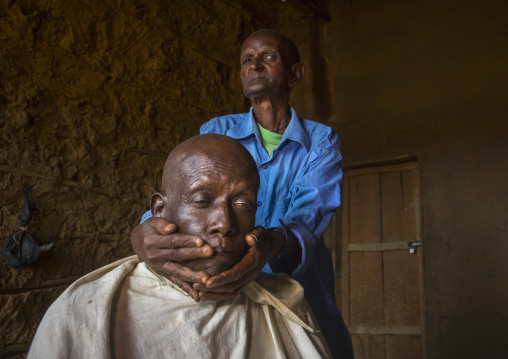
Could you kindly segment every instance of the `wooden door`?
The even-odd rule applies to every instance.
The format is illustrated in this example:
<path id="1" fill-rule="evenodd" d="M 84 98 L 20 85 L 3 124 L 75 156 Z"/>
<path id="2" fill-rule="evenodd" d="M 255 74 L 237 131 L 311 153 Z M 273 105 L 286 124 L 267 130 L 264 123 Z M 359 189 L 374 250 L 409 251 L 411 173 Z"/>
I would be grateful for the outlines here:
<path id="1" fill-rule="evenodd" d="M 423 262 L 420 234 L 419 191 L 419 174 L 417 161 L 402 164 L 372 167 L 345 171 L 343 185 L 343 199 L 342 212 L 332 228 L 342 232 L 332 251 L 336 266 L 338 304 L 352 337 L 356 359 L 371 358 L 393 359 L 408 358 L 425 358 L 423 318 L 424 306 L 422 271 Z M 418 247 L 410 251 L 410 246 Z"/>

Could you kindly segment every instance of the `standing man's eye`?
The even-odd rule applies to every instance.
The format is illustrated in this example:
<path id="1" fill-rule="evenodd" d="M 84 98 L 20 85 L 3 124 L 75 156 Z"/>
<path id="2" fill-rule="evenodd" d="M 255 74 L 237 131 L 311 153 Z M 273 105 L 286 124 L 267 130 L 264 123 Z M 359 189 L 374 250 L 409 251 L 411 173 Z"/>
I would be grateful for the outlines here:
<path id="1" fill-rule="evenodd" d="M 270 60 L 274 60 L 275 58 L 275 56 L 273 55 L 266 55 L 266 59 Z"/>

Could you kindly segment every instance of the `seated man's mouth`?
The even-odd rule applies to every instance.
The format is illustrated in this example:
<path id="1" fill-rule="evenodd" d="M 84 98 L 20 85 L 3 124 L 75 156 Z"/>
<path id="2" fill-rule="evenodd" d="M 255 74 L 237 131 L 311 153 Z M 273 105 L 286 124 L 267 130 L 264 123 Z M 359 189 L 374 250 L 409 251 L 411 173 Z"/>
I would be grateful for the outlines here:
<path id="1" fill-rule="evenodd" d="M 212 247 L 212 248 L 216 254 L 229 254 L 234 253 L 234 251 L 230 249 L 226 248 Z"/>

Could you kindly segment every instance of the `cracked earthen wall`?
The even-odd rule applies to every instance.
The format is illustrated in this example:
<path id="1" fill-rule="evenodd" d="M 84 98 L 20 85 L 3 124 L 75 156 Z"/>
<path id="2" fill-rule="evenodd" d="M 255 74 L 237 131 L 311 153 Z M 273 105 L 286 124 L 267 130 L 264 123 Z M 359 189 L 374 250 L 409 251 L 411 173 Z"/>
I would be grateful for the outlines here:
<path id="1" fill-rule="evenodd" d="M 298 1 L 114 1 L 0 1 L 0 239 L 4 239 L 18 228 L 23 184 L 30 188 L 35 217 L 28 230 L 40 244 L 54 242 L 56 246 L 33 267 L 19 273 L 0 261 L 0 357 L 22 357 L 46 308 L 76 277 L 131 253 L 128 235 L 147 208 L 148 199 L 157 186 L 165 156 L 181 140 L 197 133 L 200 124 L 213 116 L 245 110 L 237 70 L 237 56 L 242 39 L 255 28 L 272 27 L 284 32 L 298 44 L 306 69 L 306 78 L 293 95 L 293 104 L 301 116 L 333 125 L 342 139 L 345 163 L 380 161 L 417 154 L 420 166 L 424 268 L 427 302 L 426 321 L 428 358 L 506 358 L 508 250 L 508 209 L 506 118 L 506 66 L 508 56 L 505 38 L 508 10 L 504 1 L 462 1 L 398 2 L 328 1 L 331 21 L 320 25 L 289 5 Z"/>
<path id="2" fill-rule="evenodd" d="M 179 141 L 198 133 L 200 124 L 215 116 L 246 110 L 238 74 L 238 58 L 241 42 L 253 30 L 266 27 L 276 28 L 291 37 L 309 27 L 308 17 L 284 2 L 267 0 L 258 2 L 222 0 L 206 1 L 88 1 L 66 0 L 13 1 L 1 0 L 0 7 L 0 236 L 2 241 L 19 228 L 23 186 L 29 187 L 34 217 L 28 229 L 39 244 L 54 243 L 54 247 L 33 266 L 18 272 L 0 260 L 0 357 L 23 357 L 39 322 L 46 309 L 71 282 L 84 274 L 132 253 L 129 238 L 130 231 L 146 210 L 151 194 L 156 191 L 166 156 Z"/>

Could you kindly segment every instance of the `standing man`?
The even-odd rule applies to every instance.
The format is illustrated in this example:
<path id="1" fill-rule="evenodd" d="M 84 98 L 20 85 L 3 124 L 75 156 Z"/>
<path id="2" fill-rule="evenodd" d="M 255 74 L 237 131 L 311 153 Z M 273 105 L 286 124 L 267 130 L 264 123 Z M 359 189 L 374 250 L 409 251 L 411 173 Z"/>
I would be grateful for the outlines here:
<path id="1" fill-rule="evenodd" d="M 304 287 L 305 297 L 313 310 L 334 358 L 353 358 L 351 339 L 335 303 L 333 265 L 322 236 L 340 202 L 340 185 L 342 178 L 340 140 L 331 128 L 315 122 L 299 118 L 289 104 L 290 91 L 300 83 L 304 75 L 304 67 L 300 62 L 298 50 L 292 41 L 272 30 L 261 30 L 250 35 L 243 43 L 240 56 L 241 78 L 244 94 L 251 102 L 252 107 L 249 113 L 223 116 L 213 119 L 201 127 L 201 133 L 218 133 L 237 139 L 251 154 L 257 163 L 261 181 L 258 197 L 256 220 L 257 227 L 246 239 L 250 247 L 248 253 L 231 269 L 211 278 L 203 272 L 194 272 L 180 263 L 191 259 L 212 256 L 214 251 L 199 238 L 177 232 L 176 226 L 160 218 L 153 218 L 144 222 L 134 229 L 130 239 L 134 250 L 143 261 L 186 291 L 197 301 L 201 299 L 219 300 L 231 297 L 261 272 L 287 272 Z"/>

